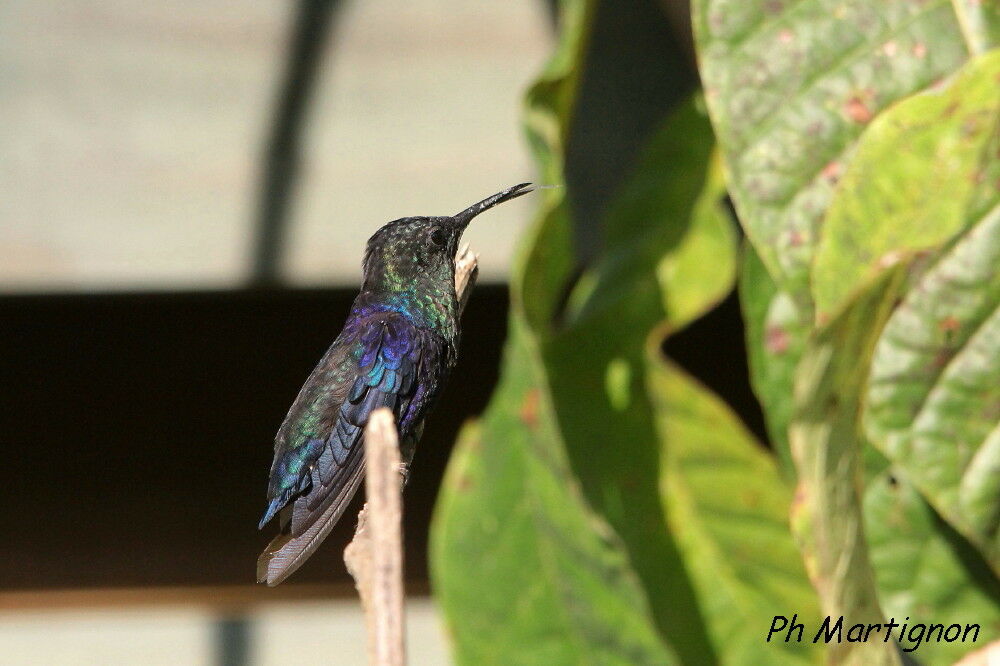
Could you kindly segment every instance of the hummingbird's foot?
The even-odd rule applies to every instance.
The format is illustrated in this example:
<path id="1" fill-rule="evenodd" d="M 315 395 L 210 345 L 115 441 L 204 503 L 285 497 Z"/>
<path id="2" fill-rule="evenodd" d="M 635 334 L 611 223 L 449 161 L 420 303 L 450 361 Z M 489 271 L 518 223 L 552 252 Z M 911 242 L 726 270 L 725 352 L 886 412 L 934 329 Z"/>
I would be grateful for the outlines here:
<path id="1" fill-rule="evenodd" d="M 459 250 L 456 255 L 456 278 L 464 273 L 468 274 L 475 269 L 478 262 L 478 255 L 471 251 L 470 244 L 466 242 Z"/>
<path id="2" fill-rule="evenodd" d="M 400 475 L 401 479 L 401 485 L 405 486 L 408 481 L 409 475 L 409 467 L 408 463 L 403 462 L 399 463 L 398 471 Z"/>
<path id="3" fill-rule="evenodd" d="M 460 312 L 463 311 L 476 281 L 478 274 L 478 255 L 470 250 L 470 246 L 467 242 L 458 252 L 456 256 L 455 283 Z"/>

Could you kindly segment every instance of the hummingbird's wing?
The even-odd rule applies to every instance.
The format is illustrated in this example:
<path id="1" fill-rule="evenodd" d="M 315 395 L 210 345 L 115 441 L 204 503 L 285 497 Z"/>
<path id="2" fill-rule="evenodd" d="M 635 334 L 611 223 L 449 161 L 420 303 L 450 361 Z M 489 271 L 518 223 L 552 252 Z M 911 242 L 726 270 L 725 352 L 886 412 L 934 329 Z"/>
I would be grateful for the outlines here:
<path id="1" fill-rule="evenodd" d="M 257 575 L 260 582 L 276 585 L 298 568 L 318 546 L 337 522 L 356 492 L 364 470 L 363 429 L 371 413 L 382 406 L 392 410 L 398 423 L 405 419 L 418 388 L 417 378 L 422 354 L 426 349 L 425 334 L 401 314 L 381 312 L 349 325 L 324 357 L 299 394 L 278 434 L 269 487 L 269 506 L 261 521 L 261 526 L 279 513 L 281 531 L 258 558 Z"/>

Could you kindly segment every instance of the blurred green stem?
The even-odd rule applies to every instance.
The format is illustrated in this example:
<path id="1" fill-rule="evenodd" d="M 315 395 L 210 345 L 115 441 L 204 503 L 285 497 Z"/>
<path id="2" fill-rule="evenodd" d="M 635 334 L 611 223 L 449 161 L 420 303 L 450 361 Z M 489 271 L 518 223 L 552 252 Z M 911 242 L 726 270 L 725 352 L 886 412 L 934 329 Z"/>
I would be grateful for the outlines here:
<path id="1" fill-rule="evenodd" d="M 863 528 L 860 490 L 862 482 L 861 439 L 859 420 L 860 402 L 875 341 L 890 313 L 905 273 L 898 267 L 860 296 L 844 313 L 814 335 L 800 361 L 795 380 L 795 412 L 790 429 L 792 455 L 800 479 L 792 509 L 792 528 L 800 543 L 809 575 L 820 596 L 823 612 L 834 624 L 843 615 L 843 631 L 856 624 L 881 624 L 883 619 Z M 875 665 L 900 663 L 895 643 L 876 640 L 867 642 L 830 642 L 830 663 L 839 664 Z"/>

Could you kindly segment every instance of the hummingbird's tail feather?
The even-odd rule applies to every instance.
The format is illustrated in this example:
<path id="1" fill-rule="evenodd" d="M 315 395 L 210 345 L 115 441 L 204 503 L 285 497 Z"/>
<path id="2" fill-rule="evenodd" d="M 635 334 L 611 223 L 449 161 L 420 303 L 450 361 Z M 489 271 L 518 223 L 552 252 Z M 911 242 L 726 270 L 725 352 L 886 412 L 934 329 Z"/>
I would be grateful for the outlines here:
<path id="1" fill-rule="evenodd" d="M 318 517 L 309 519 L 308 526 L 296 537 L 292 532 L 292 524 L 300 522 L 291 517 L 297 511 L 309 511 L 304 505 L 306 498 L 300 498 L 282 511 L 282 532 L 272 540 L 258 558 L 256 574 L 258 582 L 273 586 L 279 584 L 299 568 L 318 547 L 337 523 L 351 501 L 362 479 L 364 467 L 364 455 L 355 455 L 350 457 L 350 476 L 338 492 L 331 493 L 319 509 L 321 513 Z"/>

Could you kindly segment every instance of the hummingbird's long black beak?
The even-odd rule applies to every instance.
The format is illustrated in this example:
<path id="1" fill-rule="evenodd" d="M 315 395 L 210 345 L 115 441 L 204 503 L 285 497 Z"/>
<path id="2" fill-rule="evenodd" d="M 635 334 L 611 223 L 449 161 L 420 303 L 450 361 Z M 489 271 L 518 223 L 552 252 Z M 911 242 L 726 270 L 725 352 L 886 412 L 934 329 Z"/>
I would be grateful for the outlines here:
<path id="1" fill-rule="evenodd" d="M 459 227 L 463 229 L 480 213 L 499 204 L 516 198 L 523 195 L 531 192 L 535 189 L 531 183 L 522 183 L 506 189 L 483 200 L 471 206 L 453 217 L 453 219 Z"/>

